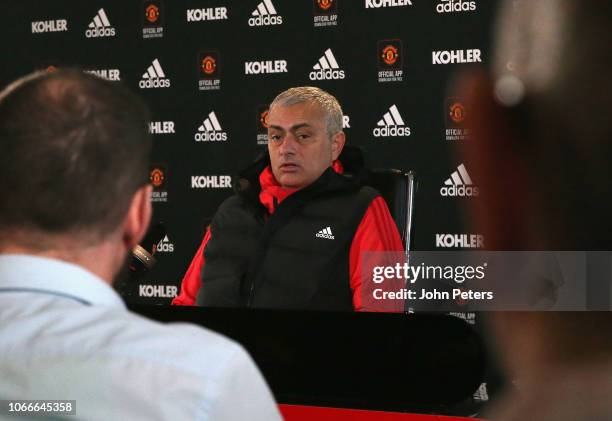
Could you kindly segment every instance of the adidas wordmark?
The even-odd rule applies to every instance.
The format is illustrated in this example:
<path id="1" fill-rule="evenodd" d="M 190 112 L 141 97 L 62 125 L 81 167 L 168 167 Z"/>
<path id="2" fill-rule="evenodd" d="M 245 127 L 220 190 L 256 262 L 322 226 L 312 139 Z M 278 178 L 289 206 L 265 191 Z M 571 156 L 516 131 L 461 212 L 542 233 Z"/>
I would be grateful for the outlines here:
<path id="1" fill-rule="evenodd" d="M 396 105 L 395 104 L 390 107 L 388 112 L 385 113 L 382 119 L 378 121 L 377 127 L 373 129 L 373 135 L 376 137 L 389 137 L 410 136 L 411 132 L 410 127 L 406 126 L 402 118 Z"/>
<path id="2" fill-rule="evenodd" d="M 263 0 L 252 13 L 252 17 L 248 21 L 249 26 L 260 26 L 279 25 L 283 23 L 282 16 L 278 15 L 276 10 L 271 0 Z"/>
<path id="3" fill-rule="evenodd" d="M 333 234 L 330 227 L 329 226 L 319 231 L 316 235 L 316 237 L 329 239 L 334 240 L 335 238 L 333 235 Z"/>
<path id="4" fill-rule="evenodd" d="M 102 37 L 108 37 L 115 36 L 115 29 L 111 25 L 107 15 L 103 8 L 101 8 L 94 17 L 92 21 L 88 26 L 88 29 L 86 30 L 85 35 L 87 38 Z"/>
<path id="5" fill-rule="evenodd" d="M 460 197 L 475 196 L 479 196 L 479 189 L 475 186 L 464 165 L 465 164 L 460 164 L 457 168 L 444 183 L 445 185 L 440 190 L 441 196 L 449 196 L 453 197 L 460 196 Z"/>
<path id="6" fill-rule="evenodd" d="M 221 126 L 214 111 L 212 111 L 204 121 L 202 125 L 198 128 L 198 132 L 196 133 L 194 137 L 196 141 L 227 141 L 227 133 L 223 131 Z"/>
<path id="7" fill-rule="evenodd" d="M 312 80 L 330 80 L 345 79 L 345 72 L 341 70 L 339 65 L 333 54 L 332 50 L 329 47 L 324 53 L 324 54 L 313 67 L 313 71 L 309 72 L 309 78 Z"/>
<path id="8" fill-rule="evenodd" d="M 170 79 L 166 78 L 166 76 L 160 64 L 158 59 L 155 59 L 142 76 L 139 86 L 141 89 L 150 88 L 165 88 L 170 87 Z"/>

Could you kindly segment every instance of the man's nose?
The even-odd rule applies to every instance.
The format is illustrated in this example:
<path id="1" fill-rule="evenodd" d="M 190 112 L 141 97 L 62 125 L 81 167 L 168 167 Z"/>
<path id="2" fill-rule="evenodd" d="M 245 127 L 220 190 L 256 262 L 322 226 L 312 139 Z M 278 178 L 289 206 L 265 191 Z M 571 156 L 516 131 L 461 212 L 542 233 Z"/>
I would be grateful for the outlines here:
<path id="1" fill-rule="evenodd" d="M 279 148 L 279 153 L 283 155 L 288 154 L 293 154 L 296 152 L 297 140 L 295 136 L 290 133 L 285 136 L 285 137 Z"/>

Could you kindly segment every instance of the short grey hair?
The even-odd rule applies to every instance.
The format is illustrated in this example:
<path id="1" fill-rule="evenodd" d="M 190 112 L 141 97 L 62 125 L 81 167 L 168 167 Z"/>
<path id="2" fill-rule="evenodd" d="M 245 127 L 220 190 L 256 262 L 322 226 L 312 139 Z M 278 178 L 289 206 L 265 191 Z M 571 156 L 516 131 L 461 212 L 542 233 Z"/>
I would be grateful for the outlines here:
<path id="1" fill-rule="evenodd" d="M 334 96 L 323 90 L 317 87 L 305 86 L 300 87 L 294 87 L 281 92 L 272 102 L 269 107 L 270 111 L 276 106 L 289 106 L 302 103 L 313 103 L 318 105 L 323 112 L 325 116 L 327 132 L 330 138 L 335 134 L 343 130 L 343 111 L 338 101 Z"/>

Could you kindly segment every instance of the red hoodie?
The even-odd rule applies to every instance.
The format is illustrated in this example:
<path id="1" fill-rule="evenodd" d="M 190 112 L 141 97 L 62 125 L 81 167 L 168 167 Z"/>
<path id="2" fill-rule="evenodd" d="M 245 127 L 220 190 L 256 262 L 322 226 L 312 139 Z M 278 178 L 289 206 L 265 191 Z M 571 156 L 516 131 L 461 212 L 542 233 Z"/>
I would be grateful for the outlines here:
<path id="1" fill-rule="evenodd" d="M 365 213 L 357 229 L 351 245 L 349 258 L 350 274 L 350 285 L 353 295 L 353 306 L 356 311 L 366 311 L 370 310 L 362 302 L 361 279 L 363 252 L 388 251 L 403 252 L 403 246 L 395 223 L 391 216 L 386 203 L 380 195 L 372 201 Z M 205 260 L 203 252 L 212 234 L 209 226 L 204 236 L 203 240 L 182 280 L 181 293 L 172 301 L 172 305 L 194 305 L 197 294 L 201 286 L 201 281 L 200 277 Z M 275 200 L 278 205 L 286 198 L 297 190 L 282 187 L 275 178 L 269 165 L 259 176 L 261 191 L 259 197 L 260 202 L 264 205 L 271 215 L 275 210 Z M 339 161 L 335 161 L 332 167 L 336 172 L 342 174 L 344 169 Z M 395 309 L 401 311 L 401 307 Z"/>

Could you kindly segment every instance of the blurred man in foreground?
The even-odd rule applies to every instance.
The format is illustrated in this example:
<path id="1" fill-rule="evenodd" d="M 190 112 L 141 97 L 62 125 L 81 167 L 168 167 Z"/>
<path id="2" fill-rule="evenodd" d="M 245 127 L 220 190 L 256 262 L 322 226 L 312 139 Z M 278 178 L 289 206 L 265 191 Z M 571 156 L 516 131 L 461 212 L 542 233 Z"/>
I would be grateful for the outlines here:
<path id="1" fill-rule="evenodd" d="M 492 76 L 476 72 L 462 78 L 462 95 L 472 98 L 471 108 L 473 141 L 466 144 L 466 160 L 481 189 L 481 197 L 473 202 L 474 217 L 491 250 L 610 250 L 612 226 L 612 129 L 610 88 L 612 4 L 608 1 L 546 0 L 507 1 L 497 28 L 498 35 Z M 491 315 L 500 352 L 517 387 L 517 396 L 508 396 L 494 412 L 491 419 L 555 421 L 612 419 L 612 319 L 610 311 L 574 313 L 495 313 Z M 591 308 L 609 310 L 609 295 L 602 300 Z M 601 285 L 609 284 L 610 261 L 608 252 L 608 275 Z"/>
<path id="2" fill-rule="evenodd" d="M 151 144 L 147 129 L 148 111 L 138 98 L 123 87 L 75 70 L 63 70 L 48 74 L 34 74 L 19 80 L 0 93 L 0 172 L 4 196 L 0 206 L 0 394 L 4 399 L 76 400 L 76 418 L 89 420 L 138 419 L 274 420 L 280 417 L 271 395 L 255 366 L 241 346 L 211 332 L 189 325 L 165 326 L 130 313 L 109 284 L 126 261 L 127 254 L 145 234 L 151 216 L 150 193 L 147 177 Z"/>
<path id="3" fill-rule="evenodd" d="M 361 154 L 356 148 L 345 148 L 345 135 L 342 129 L 342 110 L 336 98 L 321 89 L 313 87 L 295 87 L 280 93 L 270 105 L 268 131 L 268 154 L 243 172 L 234 184 L 237 193 L 221 204 L 182 283 L 181 293 L 172 304 L 220 307 L 246 307 L 321 310 L 403 311 L 403 302 L 374 303 L 364 286 L 363 261 L 365 252 L 403 251 L 402 242 L 386 203 L 377 191 L 363 183 L 365 171 Z"/>

